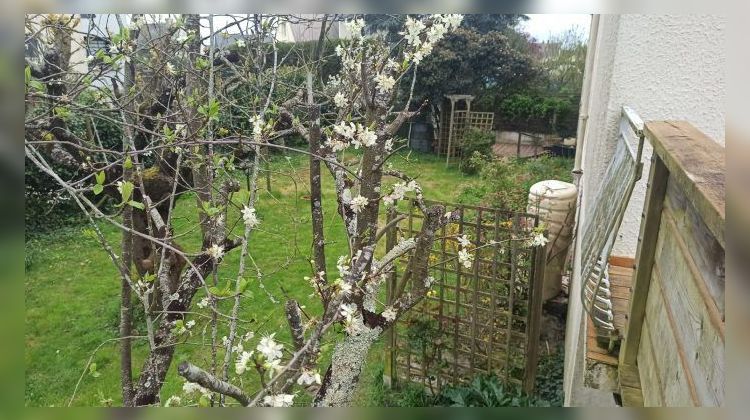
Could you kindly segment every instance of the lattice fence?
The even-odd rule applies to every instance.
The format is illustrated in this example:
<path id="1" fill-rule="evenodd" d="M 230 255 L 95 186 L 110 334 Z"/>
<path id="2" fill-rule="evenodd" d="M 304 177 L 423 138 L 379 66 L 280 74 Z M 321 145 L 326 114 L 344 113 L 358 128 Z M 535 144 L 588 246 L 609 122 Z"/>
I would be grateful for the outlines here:
<path id="1" fill-rule="evenodd" d="M 494 113 L 490 112 L 478 112 L 463 110 L 457 110 L 453 112 L 453 121 L 451 125 L 451 118 L 450 111 L 443 112 L 440 122 L 440 136 L 436 148 L 436 153 L 443 156 L 447 155 L 448 158 L 459 157 L 464 137 L 470 127 L 485 131 L 492 131 L 494 118 Z"/>
<path id="2" fill-rule="evenodd" d="M 541 312 L 541 298 L 544 267 L 544 248 L 529 248 L 525 243 L 530 231 L 539 223 L 535 215 L 509 212 L 488 208 L 457 205 L 456 209 L 461 213 L 460 222 L 443 227 L 435 242 L 430 259 L 430 274 L 435 280 L 432 291 L 420 304 L 403 317 L 389 333 L 387 346 L 386 381 L 410 381 L 423 384 L 427 392 L 436 393 L 445 385 L 469 381 L 478 374 L 494 373 L 506 381 L 521 385 L 528 391 L 533 390 L 536 370 Z M 392 246 L 401 238 L 409 238 L 419 231 L 423 219 L 420 211 L 412 202 L 402 203 L 401 209 L 391 209 L 388 219 L 403 218 L 388 234 L 387 245 Z M 456 238 L 465 234 L 473 242 L 475 258 L 469 269 L 457 261 L 459 244 Z M 389 284 L 387 301 L 396 278 L 400 273 L 395 273 Z M 493 246 L 490 241 L 499 242 Z"/>

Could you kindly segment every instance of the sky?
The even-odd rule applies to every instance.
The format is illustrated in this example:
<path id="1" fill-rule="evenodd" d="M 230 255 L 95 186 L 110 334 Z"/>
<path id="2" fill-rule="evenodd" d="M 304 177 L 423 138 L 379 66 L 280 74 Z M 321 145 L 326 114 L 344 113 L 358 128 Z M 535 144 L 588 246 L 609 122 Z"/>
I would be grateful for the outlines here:
<path id="1" fill-rule="evenodd" d="M 522 22 L 519 27 L 528 32 L 535 38 L 540 41 L 544 41 L 550 38 L 550 36 L 556 35 L 561 33 L 573 26 L 577 26 L 585 39 L 588 39 L 588 34 L 591 15 L 587 14 L 526 14 L 530 18 L 527 22 Z"/>

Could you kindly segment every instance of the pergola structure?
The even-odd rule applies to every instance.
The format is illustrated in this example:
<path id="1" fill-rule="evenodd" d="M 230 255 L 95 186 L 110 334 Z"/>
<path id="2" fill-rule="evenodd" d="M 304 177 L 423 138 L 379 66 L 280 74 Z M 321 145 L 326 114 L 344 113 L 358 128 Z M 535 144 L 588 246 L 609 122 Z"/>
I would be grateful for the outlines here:
<path id="1" fill-rule="evenodd" d="M 445 95 L 445 98 L 450 101 L 450 108 L 444 106 L 440 121 L 440 129 L 437 146 L 435 150 L 437 154 L 446 156 L 446 164 L 450 163 L 450 158 L 460 154 L 460 148 L 464 136 L 468 128 L 474 127 L 483 130 L 491 131 L 494 119 L 494 113 L 490 112 L 471 112 L 471 103 L 474 98 L 473 95 L 454 94 L 452 95 Z M 463 109 L 456 109 L 459 107 Z"/>

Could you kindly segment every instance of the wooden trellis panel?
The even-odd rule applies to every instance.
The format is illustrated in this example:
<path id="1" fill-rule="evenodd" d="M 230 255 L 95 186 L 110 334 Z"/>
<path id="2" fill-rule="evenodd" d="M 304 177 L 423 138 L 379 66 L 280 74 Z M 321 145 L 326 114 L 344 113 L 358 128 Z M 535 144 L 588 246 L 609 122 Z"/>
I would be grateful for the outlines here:
<path id="1" fill-rule="evenodd" d="M 464 137 L 470 128 L 475 128 L 484 131 L 492 131 L 494 119 L 494 113 L 490 112 L 478 112 L 462 110 L 457 110 L 453 112 L 453 122 L 451 127 L 450 111 L 443 112 L 440 122 L 440 137 L 437 144 L 436 151 L 438 155 L 450 157 L 459 157 Z"/>
<path id="2" fill-rule="evenodd" d="M 386 378 L 391 381 L 410 381 L 423 384 L 428 392 L 437 393 L 444 385 L 466 382 L 479 374 L 494 373 L 507 382 L 522 385 L 528 391 L 533 390 L 536 371 L 541 312 L 541 288 L 544 270 L 544 248 L 529 248 L 525 243 L 530 231 L 539 223 L 535 215 L 472 206 L 455 206 L 461 216 L 459 222 L 443 227 L 436 240 L 430 258 L 430 274 L 435 280 L 431 294 L 401 319 L 389 333 L 387 349 Z M 411 201 L 389 211 L 389 219 L 404 217 L 388 234 L 387 246 L 392 246 L 401 239 L 412 237 L 419 231 L 423 218 L 422 213 Z M 464 234 L 472 241 L 474 260 L 469 269 L 458 262 L 457 254 L 460 247 L 456 238 Z M 391 291 L 397 272 L 389 283 L 387 300 L 391 300 Z M 491 245 L 489 241 L 498 241 L 498 245 Z M 405 267 L 405 259 L 397 268 Z"/>

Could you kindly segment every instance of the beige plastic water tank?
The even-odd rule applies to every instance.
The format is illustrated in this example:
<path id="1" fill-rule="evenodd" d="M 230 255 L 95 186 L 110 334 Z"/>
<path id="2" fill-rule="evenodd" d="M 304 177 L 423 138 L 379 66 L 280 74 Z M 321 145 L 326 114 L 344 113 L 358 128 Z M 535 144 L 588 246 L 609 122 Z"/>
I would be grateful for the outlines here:
<path id="1" fill-rule="evenodd" d="M 562 285 L 562 274 L 568 248 L 572 239 L 572 230 L 575 219 L 577 192 L 576 185 L 558 180 L 545 180 L 535 184 L 530 188 L 527 212 L 534 214 L 538 214 L 541 222 L 545 224 L 548 232 L 547 257 L 547 262 L 544 279 L 543 300 L 549 300 L 560 293 Z"/>

